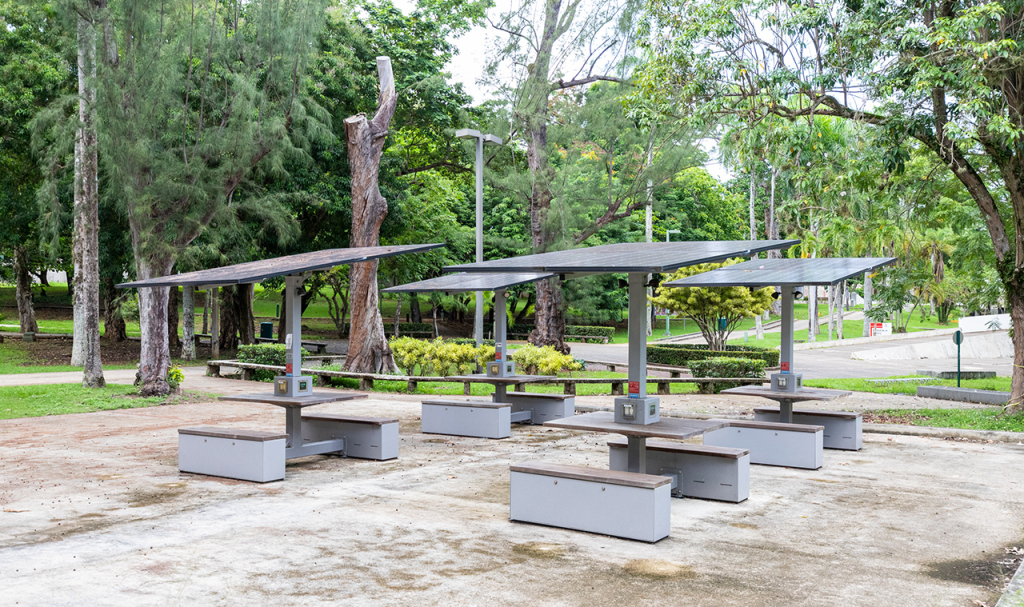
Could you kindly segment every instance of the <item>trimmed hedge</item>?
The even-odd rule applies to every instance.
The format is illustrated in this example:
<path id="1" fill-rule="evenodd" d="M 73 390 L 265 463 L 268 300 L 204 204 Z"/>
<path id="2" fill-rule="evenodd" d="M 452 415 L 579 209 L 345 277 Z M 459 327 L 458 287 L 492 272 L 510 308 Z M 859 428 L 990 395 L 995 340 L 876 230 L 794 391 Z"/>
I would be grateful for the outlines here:
<path id="1" fill-rule="evenodd" d="M 725 351 L 712 351 L 707 344 L 662 344 L 647 346 L 647 359 L 649 363 L 688 367 L 692 368 L 693 363 L 715 357 L 736 357 L 748 359 L 758 359 L 764 361 L 764 367 L 779 366 L 780 352 L 773 349 L 745 346 L 733 346 L 727 345 Z"/>
<path id="2" fill-rule="evenodd" d="M 237 354 L 239 362 L 281 366 L 286 366 L 286 345 L 278 343 L 264 343 L 252 345 L 240 345 Z M 263 370 L 255 370 L 252 377 L 257 381 L 273 381 L 278 372 Z M 303 360 L 311 354 L 303 347 L 301 353 Z"/>
<path id="3" fill-rule="evenodd" d="M 742 378 L 748 377 L 755 378 L 763 377 L 766 365 L 763 360 L 744 358 L 719 356 L 692 362 L 690 369 L 693 377 L 719 377 Z M 705 394 L 718 393 L 725 389 L 739 385 L 732 382 L 699 384 L 699 393 Z"/>
<path id="4" fill-rule="evenodd" d="M 615 327 L 603 326 L 566 325 L 565 336 L 583 336 L 606 337 L 610 339 L 614 336 L 615 331 Z M 513 326 L 509 327 L 509 333 L 518 334 L 527 334 L 533 331 L 536 326 L 533 324 L 520 323 Z"/>
<path id="5" fill-rule="evenodd" d="M 475 338 L 448 338 L 446 337 L 441 339 L 446 342 L 453 343 L 461 345 L 475 345 L 476 343 Z M 494 347 L 495 345 L 495 340 L 491 339 L 483 339 L 483 345 Z"/>
<path id="6" fill-rule="evenodd" d="M 400 334 L 415 332 L 428 333 L 433 334 L 434 328 L 431 323 L 427 323 L 399 322 L 399 330 Z M 394 323 L 385 321 L 384 328 L 385 335 L 393 335 L 394 327 Z M 350 332 L 350 324 L 346 322 L 344 331 L 341 336 L 348 337 Z"/>

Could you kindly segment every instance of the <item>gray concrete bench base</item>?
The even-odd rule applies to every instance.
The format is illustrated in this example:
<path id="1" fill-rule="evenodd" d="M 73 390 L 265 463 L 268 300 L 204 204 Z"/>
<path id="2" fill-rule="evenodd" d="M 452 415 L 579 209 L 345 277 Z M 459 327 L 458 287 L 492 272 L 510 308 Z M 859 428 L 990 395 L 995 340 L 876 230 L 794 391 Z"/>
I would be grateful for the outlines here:
<path id="1" fill-rule="evenodd" d="M 670 531 L 671 481 L 667 478 L 644 474 L 600 470 L 575 466 L 551 465 L 532 463 L 511 466 L 510 520 L 533 523 L 654 543 L 668 536 Z M 617 483 L 617 475 L 641 482 L 625 484 Z"/>
<path id="2" fill-rule="evenodd" d="M 730 426 L 705 433 L 703 441 L 705 445 L 750 449 L 750 463 L 758 464 L 810 469 L 819 469 L 823 463 L 823 427 L 792 424 L 776 424 L 764 422 L 737 422 L 729 420 Z"/>
<path id="3" fill-rule="evenodd" d="M 862 446 L 862 414 L 851 413 L 847 414 L 830 414 L 830 412 L 802 411 L 794 410 L 792 414 L 792 422 L 798 424 L 823 426 L 823 448 L 841 450 L 860 450 Z M 767 407 L 754 409 L 754 421 L 779 422 L 780 416 L 778 408 Z"/>
<path id="4" fill-rule="evenodd" d="M 285 434 L 212 427 L 179 428 L 178 463 L 180 471 L 261 483 L 282 480 L 285 476 L 285 451 L 287 438 Z"/>
<path id="5" fill-rule="evenodd" d="M 749 498 L 750 455 L 747 449 L 730 449 L 733 453 L 726 457 L 701 452 L 702 446 L 648 441 L 646 448 L 646 473 L 674 477 L 673 496 L 715 500 L 738 503 Z M 627 442 L 623 440 L 609 441 L 609 466 L 611 470 L 627 471 Z"/>
<path id="6" fill-rule="evenodd" d="M 510 437 L 511 432 L 511 405 L 507 403 L 496 403 L 486 402 L 433 400 L 422 402 L 422 433 L 429 433 L 460 436 L 501 439 Z"/>
<path id="7" fill-rule="evenodd" d="M 521 412 L 531 412 L 529 423 L 538 425 L 556 419 L 571 418 L 575 413 L 575 404 L 574 395 L 519 392 L 510 392 L 506 394 L 507 402 L 511 404 L 513 414 Z"/>
<path id="8" fill-rule="evenodd" d="M 397 419 L 387 419 L 328 414 L 303 415 L 302 422 L 303 443 L 309 443 L 342 439 L 344 443 L 343 455 L 347 457 L 375 460 L 388 460 L 397 458 L 399 453 L 399 423 Z"/>

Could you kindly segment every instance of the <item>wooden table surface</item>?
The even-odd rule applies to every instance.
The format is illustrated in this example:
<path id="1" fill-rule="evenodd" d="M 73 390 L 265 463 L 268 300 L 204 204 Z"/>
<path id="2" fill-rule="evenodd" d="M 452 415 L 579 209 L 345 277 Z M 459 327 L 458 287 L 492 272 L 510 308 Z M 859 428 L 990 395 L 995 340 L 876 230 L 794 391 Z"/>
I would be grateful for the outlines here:
<path id="1" fill-rule="evenodd" d="M 614 422 L 614 413 L 601 411 L 545 422 L 544 426 L 564 429 L 608 433 L 615 433 L 629 436 L 669 438 L 681 440 L 701 435 L 705 432 L 726 427 L 730 424 L 727 420 L 702 420 L 678 418 L 663 418 L 658 422 L 648 425 L 620 423 Z"/>
<path id="2" fill-rule="evenodd" d="M 814 388 L 804 388 L 794 392 L 774 391 L 767 386 L 741 386 L 722 390 L 722 394 L 750 396 L 756 396 L 778 401 L 800 402 L 807 401 L 828 401 L 852 394 L 848 391 Z"/>
<path id="3" fill-rule="evenodd" d="M 289 408 L 300 408 L 334 402 L 351 400 L 363 398 L 367 398 L 368 394 L 334 393 L 325 393 L 321 392 L 308 396 L 293 397 L 279 396 L 272 393 L 254 393 L 220 396 L 218 400 L 227 401 L 233 401 L 263 403 Z"/>
<path id="4" fill-rule="evenodd" d="M 476 382 L 513 385 L 514 384 L 556 380 L 557 376 L 523 375 L 516 375 L 500 377 L 496 376 L 490 376 L 486 374 L 471 374 L 469 375 L 450 376 L 445 378 L 447 381 L 458 382 Z"/>

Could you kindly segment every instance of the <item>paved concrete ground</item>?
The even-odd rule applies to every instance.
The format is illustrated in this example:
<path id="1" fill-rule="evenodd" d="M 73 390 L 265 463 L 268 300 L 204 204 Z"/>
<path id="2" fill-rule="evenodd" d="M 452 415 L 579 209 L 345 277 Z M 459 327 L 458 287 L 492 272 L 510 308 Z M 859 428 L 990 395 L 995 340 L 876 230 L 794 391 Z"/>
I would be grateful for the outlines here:
<path id="1" fill-rule="evenodd" d="M 330 604 L 351 605 L 539 605 L 671 604 L 676 605 L 953 605 L 993 604 L 1001 589 L 1006 547 L 1020 546 L 1024 516 L 1024 481 L 1006 472 L 1018 466 L 1024 447 L 944 441 L 930 438 L 865 436 L 865 448 L 857 453 L 826 451 L 824 467 L 818 472 L 758 466 L 751 468 L 751 499 L 739 505 L 695 500 L 672 500 L 672 537 L 652 545 L 557 529 L 508 522 L 508 464 L 532 459 L 604 467 L 607 459 L 606 437 L 516 425 L 511 440 L 466 439 L 420 434 L 418 397 L 377 396 L 372 400 L 325 405 L 319 410 L 399 417 L 402 437 L 400 459 L 386 463 L 315 456 L 289 463 L 286 481 L 261 485 L 178 473 L 176 466 L 176 427 L 209 423 L 266 430 L 283 428 L 283 412 L 271 406 L 217 402 L 0 421 L 0 605 Z M 218 387 L 243 391 L 264 390 L 267 386 L 221 380 Z"/>

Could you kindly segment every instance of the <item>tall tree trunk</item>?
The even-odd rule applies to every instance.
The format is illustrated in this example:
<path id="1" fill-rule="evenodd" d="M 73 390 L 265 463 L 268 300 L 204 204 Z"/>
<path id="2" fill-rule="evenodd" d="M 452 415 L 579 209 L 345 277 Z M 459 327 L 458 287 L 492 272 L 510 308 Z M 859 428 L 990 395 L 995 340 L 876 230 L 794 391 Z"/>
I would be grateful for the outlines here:
<path id="1" fill-rule="evenodd" d="M 16 284 L 16 302 L 19 315 L 19 326 L 22 333 L 28 332 L 37 333 L 39 329 L 35 317 L 32 296 L 32 281 L 28 268 L 27 249 L 23 246 L 15 248 L 15 259 L 14 268 Z"/>
<path id="2" fill-rule="evenodd" d="M 376 113 L 370 122 L 363 114 L 347 118 L 344 122 L 351 173 L 352 214 L 351 247 L 379 246 L 379 229 L 388 212 L 387 202 L 378 189 L 379 166 L 390 122 L 396 109 L 397 97 L 390 57 L 377 57 L 380 91 Z M 378 302 L 377 273 L 378 261 L 352 263 L 350 272 L 351 322 L 349 346 L 345 366 L 349 371 L 399 372 L 385 335 Z"/>
<path id="3" fill-rule="evenodd" d="M 105 386 L 101 363 L 100 346 L 98 210 L 98 155 L 96 121 L 95 117 L 98 31 L 97 24 L 79 16 L 77 29 L 78 56 L 79 125 L 75 140 L 73 261 L 75 268 L 75 287 L 73 297 L 73 342 L 71 364 L 83 367 L 83 387 L 99 388 Z"/>
<path id="4" fill-rule="evenodd" d="M 647 179 L 645 211 L 645 241 L 649 243 L 653 242 L 653 179 Z M 650 337 L 653 333 L 654 317 L 654 312 L 653 305 L 650 299 L 653 295 L 653 287 L 647 287 L 646 292 L 648 298 L 646 320 L 646 335 Z M 656 134 L 652 126 L 650 134 L 645 170 L 649 169 L 653 161 L 654 134 Z M 613 182 L 611 178 L 611 166 L 609 166 L 610 179 L 608 185 L 610 190 Z M 649 284 L 652 278 L 652 274 L 648 274 L 646 279 Z"/>
<path id="5" fill-rule="evenodd" d="M 168 322 L 168 344 L 171 351 L 180 351 L 181 347 L 181 341 L 178 335 L 179 315 L 178 309 L 180 304 L 181 297 L 177 286 L 169 287 L 168 296 L 168 312 L 167 316 Z"/>
<path id="6" fill-rule="evenodd" d="M 769 205 L 766 216 L 766 226 L 767 238 L 771 240 L 780 240 L 779 224 L 776 215 L 776 185 L 777 179 L 781 172 L 781 169 L 773 168 L 771 174 Z M 781 299 L 773 299 L 770 310 L 772 314 L 781 315 Z M 777 249 L 773 249 L 767 252 L 767 259 L 781 259 L 783 256 L 782 251 Z"/>
<path id="7" fill-rule="evenodd" d="M 238 316 L 240 320 L 239 333 L 240 343 L 247 345 L 252 345 L 256 343 L 256 324 L 254 312 L 254 283 L 248 283 L 238 287 L 240 293 L 239 302 Z"/>
<path id="8" fill-rule="evenodd" d="M 808 342 L 815 342 L 818 334 L 817 311 L 817 286 L 808 286 L 804 288 L 807 294 L 808 314 Z"/>
<path id="9" fill-rule="evenodd" d="M 195 339 L 195 310 L 194 287 L 190 286 L 183 286 L 182 301 L 183 322 L 181 358 L 184 360 L 195 360 L 196 356 Z"/>
<path id="10" fill-rule="evenodd" d="M 757 240 L 755 210 L 755 201 L 756 187 L 754 167 L 750 166 L 750 173 L 749 196 L 749 222 L 750 240 Z M 754 316 L 755 324 L 755 334 L 757 340 L 764 340 L 764 330 L 762 317 L 759 313 Z M 757 258 L 756 254 L 752 259 Z"/>
<path id="11" fill-rule="evenodd" d="M 220 312 L 220 336 L 215 336 L 219 341 L 220 348 L 224 350 L 236 350 L 239 344 L 239 334 L 242 329 L 243 321 L 239 315 L 240 306 L 239 301 L 243 285 L 225 286 L 221 289 Z"/>
<path id="12" fill-rule="evenodd" d="M 833 341 L 834 321 L 834 314 L 835 286 L 833 285 L 828 287 L 827 286 L 828 306 L 828 340 Z"/>
<path id="13" fill-rule="evenodd" d="M 107 277 L 104 281 L 103 287 L 104 303 L 104 336 L 109 343 L 120 343 L 127 339 L 125 322 L 121 312 L 121 305 L 129 291 L 122 291 L 116 288 L 113 277 Z"/>
<path id="14" fill-rule="evenodd" d="M 400 291 L 397 295 L 396 311 L 394 321 L 394 337 L 399 337 L 400 333 L 401 312 L 402 308 L 402 294 Z"/>
<path id="15" fill-rule="evenodd" d="M 278 335 L 278 343 L 285 343 L 286 337 L 286 329 L 285 320 L 287 317 L 287 302 L 286 289 L 282 289 L 281 294 L 281 301 L 279 306 L 280 312 L 277 319 L 278 327 L 277 333 Z"/>
<path id="16" fill-rule="evenodd" d="M 867 312 L 871 309 L 873 292 L 872 273 L 870 272 L 865 272 L 864 277 L 864 304 L 863 308 L 864 314 L 862 336 L 866 337 L 870 335 L 870 327 L 871 319 L 867 316 Z"/>
<path id="17" fill-rule="evenodd" d="M 837 285 L 839 297 L 837 299 L 837 336 L 840 341 L 844 339 L 844 309 L 846 298 L 846 285 L 845 281 Z"/>
<path id="18" fill-rule="evenodd" d="M 141 332 L 140 372 L 141 380 L 141 392 L 143 396 L 163 396 L 170 393 L 171 389 L 167 382 L 167 375 L 171 361 L 167 330 L 168 326 L 167 317 L 169 293 L 169 287 L 139 288 L 139 313 Z M 161 277 L 169 274 L 173 265 L 173 258 L 168 254 L 139 255 L 143 250 L 136 242 L 134 248 L 136 255 L 136 272 L 139 280 Z M 137 240 L 137 234 L 133 229 L 133 240 Z"/>
<path id="19" fill-rule="evenodd" d="M 419 302 L 418 295 L 417 293 L 410 293 L 410 310 L 411 322 L 416 323 L 422 323 L 422 315 Z"/>

